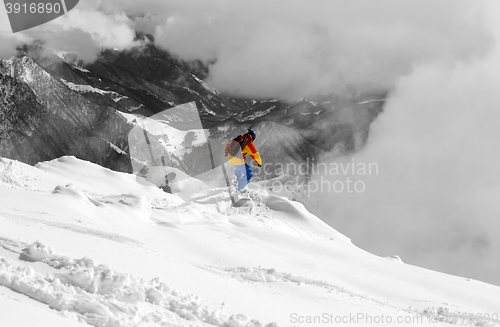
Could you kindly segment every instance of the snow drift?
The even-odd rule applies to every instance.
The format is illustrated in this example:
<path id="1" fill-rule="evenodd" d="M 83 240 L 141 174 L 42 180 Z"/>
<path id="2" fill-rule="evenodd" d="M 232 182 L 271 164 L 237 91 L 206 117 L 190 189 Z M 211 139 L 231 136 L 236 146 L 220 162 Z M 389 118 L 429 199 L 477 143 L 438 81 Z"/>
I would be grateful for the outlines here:
<path id="1" fill-rule="evenodd" d="M 369 319 L 388 319 L 396 325 L 441 325 L 450 324 L 496 326 L 500 323 L 494 314 L 498 309 L 499 288 L 479 281 L 439 273 L 405 264 L 400 257 L 382 258 L 359 249 L 346 237 L 325 224 L 298 203 L 273 194 L 264 182 L 251 185 L 251 200 L 247 206 L 236 208 L 231 206 L 227 189 L 205 186 L 181 197 L 163 192 L 156 186 L 129 174 L 115 172 L 73 157 L 64 157 L 32 167 L 6 158 L 0 160 L 0 302 L 5 309 L 2 318 L 12 326 L 33 325 L 33 315 L 41 316 L 40 326 L 75 326 L 84 323 L 96 326 L 223 326 L 322 325 L 352 317 L 360 324 L 371 325 Z M 198 185 L 200 181 L 185 179 Z"/>

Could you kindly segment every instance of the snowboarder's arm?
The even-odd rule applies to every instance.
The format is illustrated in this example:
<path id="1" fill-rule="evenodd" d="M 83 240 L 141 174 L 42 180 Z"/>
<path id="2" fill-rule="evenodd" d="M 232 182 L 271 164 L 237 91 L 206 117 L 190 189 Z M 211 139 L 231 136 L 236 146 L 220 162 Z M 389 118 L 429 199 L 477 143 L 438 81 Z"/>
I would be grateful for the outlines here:
<path id="1" fill-rule="evenodd" d="M 244 152 L 247 152 L 258 165 L 262 165 L 262 160 L 259 153 L 256 149 L 253 143 L 254 142 L 251 142 L 245 147 Z"/>

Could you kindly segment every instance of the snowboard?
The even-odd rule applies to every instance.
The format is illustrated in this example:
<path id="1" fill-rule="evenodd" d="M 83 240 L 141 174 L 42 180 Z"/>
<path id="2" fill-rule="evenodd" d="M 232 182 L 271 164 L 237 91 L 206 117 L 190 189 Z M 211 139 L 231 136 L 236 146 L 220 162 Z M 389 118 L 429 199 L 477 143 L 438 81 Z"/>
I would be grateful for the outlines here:
<path id="1" fill-rule="evenodd" d="M 234 207 L 240 207 L 244 206 L 252 200 L 248 198 L 241 198 L 239 201 L 235 202 Z"/>
<path id="2" fill-rule="evenodd" d="M 243 206 L 247 203 L 251 201 L 250 197 L 248 196 L 243 196 L 239 195 L 235 188 L 234 187 L 230 187 L 230 196 L 233 198 L 234 202 L 232 205 L 235 207 L 239 207 Z"/>

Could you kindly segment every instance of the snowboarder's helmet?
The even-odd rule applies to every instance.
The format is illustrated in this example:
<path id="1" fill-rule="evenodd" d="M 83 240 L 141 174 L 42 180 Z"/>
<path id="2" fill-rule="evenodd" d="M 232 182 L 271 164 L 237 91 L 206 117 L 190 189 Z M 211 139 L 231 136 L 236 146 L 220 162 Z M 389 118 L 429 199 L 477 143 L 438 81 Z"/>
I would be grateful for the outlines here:
<path id="1" fill-rule="evenodd" d="M 248 132 L 252 137 L 253 141 L 255 141 L 256 137 L 256 132 L 250 129 L 249 128 Z"/>

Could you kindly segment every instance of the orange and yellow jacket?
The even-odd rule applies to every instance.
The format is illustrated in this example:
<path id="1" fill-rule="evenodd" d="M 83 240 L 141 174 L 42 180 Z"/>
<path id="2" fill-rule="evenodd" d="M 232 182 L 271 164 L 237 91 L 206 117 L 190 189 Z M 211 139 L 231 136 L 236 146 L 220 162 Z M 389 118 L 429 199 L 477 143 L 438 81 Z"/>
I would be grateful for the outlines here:
<path id="1" fill-rule="evenodd" d="M 256 149 L 250 137 L 250 139 L 249 143 L 242 149 L 242 151 L 235 156 L 228 154 L 228 159 L 230 164 L 233 165 L 244 165 L 245 163 L 246 156 L 249 155 L 257 164 L 262 165 L 262 160 L 259 153 Z M 230 146 L 231 141 L 229 141 L 226 146 L 226 148 Z"/>

